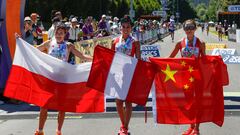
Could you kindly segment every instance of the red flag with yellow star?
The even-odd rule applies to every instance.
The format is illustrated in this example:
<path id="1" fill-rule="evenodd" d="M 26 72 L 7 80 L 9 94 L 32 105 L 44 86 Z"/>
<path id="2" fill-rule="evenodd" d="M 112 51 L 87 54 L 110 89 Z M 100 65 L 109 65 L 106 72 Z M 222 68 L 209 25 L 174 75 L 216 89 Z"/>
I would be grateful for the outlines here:
<path id="1" fill-rule="evenodd" d="M 215 91 L 217 87 L 210 87 L 215 85 L 217 83 L 213 81 L 209 83 L 205 81 L 210 80 L 216 80 L 216 75 L 210 74 L 216 71 L 215 68 L 209 68 L 212 67 L 210 60 L 208 66 L 204 66 L 205 64 L 204 60 L 197 60 L 193 58 L 150 58 L 150 61 L 156 65 L 158 71 L 155 77 L 155 91 L 152 92 L 153 96 L 153 110 L 156 123 L 167 124 L 186 124 L 208 122 L 213 122 L 220 126 L 222 125 L 222 113 L 215 118 L 214 116 L 216 112 L 216 104 L 220 109 L 221 113 L 222 111 L 222 103 L 218 104 L 215 99 L 221 100 L 221 94 L 215 96 L 213 91 Z M 204 67 L 204 70 L 200 69 Z M 220 76 L 220 74 L 216 74 Z M 222 82 L 220 85 L 222 86 Z"/>

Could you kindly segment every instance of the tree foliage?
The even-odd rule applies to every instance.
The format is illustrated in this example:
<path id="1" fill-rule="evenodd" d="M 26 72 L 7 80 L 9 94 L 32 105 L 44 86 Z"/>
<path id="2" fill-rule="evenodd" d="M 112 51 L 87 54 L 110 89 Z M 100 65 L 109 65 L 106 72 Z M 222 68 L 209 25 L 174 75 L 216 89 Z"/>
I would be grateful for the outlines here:
<path id="1" fill-rule="evenodd" d="M 116 16 L 120 18 L 125 14 L 129 14 L 130 6 L 130 0 L 50 0 L 26 0 L 25 16 L 29 15 L 33 12 L 37 12 L 42 18 L 43 22 L 50 22 L 51 16 L 51 10 L 57 10 L 62 11 L 63 17 L 70 17 L 68 16 L 73 15 L 84 18 L 88 16 L 92 16 L 98 20 L 99 20 L 102 14 L 110 15 L 112 16 Z M 172 15 L 176 15 L 176 11 L 180 13 L 179 21 L 182 22 L 188 19 L 192 19 L 196 17 L 196 11 L 189 4 L 189 0 L 167 0 L 168 4 L 167 8 L 170 10 L 167 10 L 168 18 Z M 135 19 L 142 15 L 147 15 L 151 14 L 155 10 L 162 10 L 162 6 L 160 0 L 134 0 L 133 6 L 135 11 Z M 179 7 L 177 7 L 177 2 L 178 4 Z"/>
<path id="2" fill-rule="evenodd" d="M 227 11 L 229 5 L 233 5 L 240 4 L 239 1 L 240 0 L 208 0 L 208 2 L 205 0 L 200 0 L 204 3 L 199 5 L 195 8 L 195 10 L 197 13 L 198 19 L 199 17 L 202 21 L 209 20 L 215 21 L 217 20 L 217 16 L 218 12 L 225 11 Z M 197 6 L 194 4 L 194 0 L 187 0 L 189 1 L 191 6 L 193 7 Z M 204 11 L 205 10 L 207 11 Z"/>
<path id="3" fill-rule="evenodd" d="M 206 20 L 207 18 L 207 14 L 206 16 L 207 10 L 207 8 L 205 4 L 201 3 L 202 4 L 197 5 L 196 9 L 197 15 L 200 19 L 201 20 Z"/>
<path id="4" fill-rule="evenodd" d="M 99 19 L 100 18 L 102 14 L 110 15 L 114 16 L 121 17 L 125 14 L 129 14 L 130 4 L 130 0 L 50 0 L 26 0 L 26 6 L 25 15 L 30 15 L 30 13 L 35 12 L 39 13 L 43 20 L 45 21 L 49 21 L 51 17 L 51 11 L 54 10 L 58 10 L 62 11 L 63 15 L 63 16 L 67 16 L 67 17 L 73 14 L 80 17 L 80 16 L 84 18 L 90 15 L 97 19 Z M 158 10 L 162 8 L 161 7 L 159 0 L 134 0 L 134 4 L 133 4 L 135 12 L 136 17 L 139 17 L 140 15 L 149 14 L 154 10 Z"/>

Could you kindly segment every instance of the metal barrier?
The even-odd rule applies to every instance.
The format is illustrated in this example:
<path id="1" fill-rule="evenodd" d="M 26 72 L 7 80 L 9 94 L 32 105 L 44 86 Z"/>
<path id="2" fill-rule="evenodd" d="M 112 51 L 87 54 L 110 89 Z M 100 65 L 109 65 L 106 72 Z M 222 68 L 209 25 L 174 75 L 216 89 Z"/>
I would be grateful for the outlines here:
<path id="1" fill-rule="evenodd" d="M 147 30 L 142 32 L 138 31 L 134 32 L 133 33 L 132 35 L 142 44 L 150 44 L 157 41 L 161 38 L 160 35 L 161 35 L 160 30 L 162 29 L 153 29 L 151 30 Z"/>

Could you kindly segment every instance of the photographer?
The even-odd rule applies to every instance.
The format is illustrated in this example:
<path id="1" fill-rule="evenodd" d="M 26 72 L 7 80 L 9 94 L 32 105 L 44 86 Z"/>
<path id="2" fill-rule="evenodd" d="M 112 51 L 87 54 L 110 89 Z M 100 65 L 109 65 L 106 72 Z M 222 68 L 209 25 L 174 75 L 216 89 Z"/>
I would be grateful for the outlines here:
<path id="1" fill-rule="evenodd" d="M 31 18 L 27 16 L 26 18 L 25 16 L 24 23 L 24 28 L 25 36 L 25 40 L 30 44 L 36 45 L 37 42 L 36 42 L 34 38 L 36 38 L 38 36 L 36 32 L 36 28 L 35 30 L 32 26 L 33 24 Z"/>

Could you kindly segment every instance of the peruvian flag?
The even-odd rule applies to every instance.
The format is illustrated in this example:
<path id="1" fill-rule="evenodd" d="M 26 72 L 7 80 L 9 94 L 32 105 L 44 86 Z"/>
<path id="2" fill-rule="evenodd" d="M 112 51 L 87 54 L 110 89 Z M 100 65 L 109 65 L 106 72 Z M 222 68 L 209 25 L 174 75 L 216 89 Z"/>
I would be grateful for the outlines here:
<path id="1" fill-rule="evenodd" d="M 88 81 L 86 85 L 108 95 L 116 98 L 121 100 L 125 100 L 129 102 L 135 103 L 139 105 L 145 105 L 147 101 L 148 97 L 154 78 L 155 74 L 155 70 L 152 64 L 148 62 L 145 62 L 118 52 L 100 46 L 96 46 L 94 52 L 94 57 L 93 62 Z"/>
<path id="2" fill-rule="evenodd" d="M 86 82 L 88 78 L 90 69 L 91 67 L 91 63 L 87 63 L 76 65 L 72 65 L 50 56 L 47 54 L 41 52 L 23 40 L 21 39 L 16 39 L 17 42 L 15 54 L 11 71 L 4 94 L 4 96 L 11 98 L 17 99 L 23 101 L 43 107 L 49 109 L 59 110 L 67 112 L 79 112 L 83 113 L 92 112 L 105 112 L 105 102 L 103 94 L 95 90 L 86 87 Z"/>

